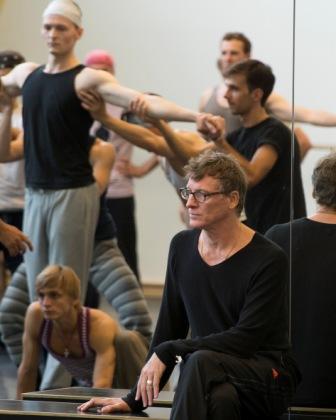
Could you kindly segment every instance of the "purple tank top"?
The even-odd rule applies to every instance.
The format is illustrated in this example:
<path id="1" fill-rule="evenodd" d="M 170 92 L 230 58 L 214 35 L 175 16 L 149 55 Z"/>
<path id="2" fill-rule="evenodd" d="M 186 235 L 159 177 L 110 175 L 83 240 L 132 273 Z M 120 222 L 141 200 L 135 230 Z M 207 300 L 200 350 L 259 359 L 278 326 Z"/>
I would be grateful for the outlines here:
<path id="1" fill-rule="evenodd" d="M 70 355 L 67 357 L 52 350 L 50 346 L 50 341 L 52 332 L 53 324 L 51 320 L 44 320 L 44 321 L 41 327 L 41 342 L 44 348 L 67 369 L 72 376 L 83 386 L 92 387 L 92 378 L 96 354 L 89 345 L 90 319 L 90 309 L 84 306 L 78 316 L 78 328 L 83 357 L 74 357 Z"/>

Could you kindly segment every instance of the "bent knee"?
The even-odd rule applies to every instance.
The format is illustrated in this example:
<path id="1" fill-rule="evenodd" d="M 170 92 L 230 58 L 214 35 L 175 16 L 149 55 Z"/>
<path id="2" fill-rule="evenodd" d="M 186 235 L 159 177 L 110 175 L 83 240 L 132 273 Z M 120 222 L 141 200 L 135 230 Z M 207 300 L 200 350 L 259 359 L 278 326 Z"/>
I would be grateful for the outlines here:
<path id="1" fill-rule="evenodd" d="M 184 362 L 188 364 L 188 366 L 192 365 L 203 366 L 208 366 L 213 363 L 216 359 L 216 352 L 209 350 L 198 350 L 188 355 Z"/>

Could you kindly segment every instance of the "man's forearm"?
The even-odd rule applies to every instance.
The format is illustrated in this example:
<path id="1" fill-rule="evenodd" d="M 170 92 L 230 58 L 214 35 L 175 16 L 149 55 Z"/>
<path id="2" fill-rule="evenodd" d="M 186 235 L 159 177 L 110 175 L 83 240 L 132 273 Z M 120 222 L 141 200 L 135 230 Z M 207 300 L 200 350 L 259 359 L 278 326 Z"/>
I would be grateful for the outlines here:
<path id="1" fill-rule="evenodd" d="M 313 125 L 322 126 L 336 126 L 336 113 L 333 113 L 322 110 L 317 110 L 308 108 L 301 106 L 295 106 L 294 111 L 294 118 L 295 122 L 308 123 Z M 292 105 L 285 99 L 281 96 L 273 93 L 270 97 L 266 103 L 266 108 L 268 112 L 272 114 L 279 119 L 290 122 L 292 119 Z"/>
<path id="2" fill-rule="evenodd" d="M 178 121 L 195 122 L 199 113 L 180 106 L 159 96 L 151 95 L 144 95 L 148 105 L 147 112 L 150 117 L 161 118 L 172 121 Z M 141 93 L 129 88 L 116 84 L 107 83 L 97 87 L 97 91 L 106 102 L 122 107 L 127 109 L 132 101 L 138 97 Z"/>
<path id="3" fill-rule="evenodd" d="M 143 127 L 132 124 L 126 122 L 108 115 L 109 114 L 104 114 L 104 116 L 97 118 L 105 127 L 113 131 L 134 145 L 142 148 L 146 150 L 157 154 L 162 155 L 162 151 L 160 148 L 159 142 L 156 141 L 156 136 L 147 129 Z"/>
<path id="4" fill-rule="evenodd" d="M 249 178 L 251 170 L 250 166 L 250 162 L 244 157 L 234 148 L 224 139 L 219 139 L 221 140 L 216 140 L 215 144 L 218 149 L 232 156 L 239 164 L 245 172 L 247 176 L 247 178 Z"/>
<path id="5" fill-rule="evenodd" d="M 294 111 L 295 121 L 299 122 L 308 123 L 319 126 L 327 126 L 332 127 L 336 126 L 336 114 L 325 111 L 319 110 L 312 110 L 299 107 L 296 107 Z"/>
<path id="6" fill-rule="evenodd" d="M 171 150 L 173 151 L 176 158 L 184 165 L 188 162 L 190 158 L 196 156 L 207 148 L 206 144 L 197 134 L 192 132 L 184 133 L 179 133 L 172 129 L 170 125 L 160 119 L 156 124 L 157 125 Z"/>
<path id="7" fill-rule="evenodd" d="M 16 395 L 17 399 L 22 399 L 22 394 L 26 392 L 30 392 L 34 391 L 36 387 L 37 377 L 37 370 L 33 371 L 31 370 L 27 370 L 20 366 L 18 370 Z"/>
<path id="8" fill-rule="evenodd" d="M 12 109 L 12 105 L 6 105 L 2 110 L 0 114 L 0 161 L 3 162 L 8 161 L 10 157 L 10 153 L 11 131 L 11 125 Z"/>
<path id="9" fill-rule="evenodd" d="M 196 122 L 199 113 L 180 106 L 161 97 L 151 95 L 147 95 L 146 98 L 149 104 L 148 111 L 148 115 L 155 118 L 161 118 L 170 121 L 177 121 Z"/>

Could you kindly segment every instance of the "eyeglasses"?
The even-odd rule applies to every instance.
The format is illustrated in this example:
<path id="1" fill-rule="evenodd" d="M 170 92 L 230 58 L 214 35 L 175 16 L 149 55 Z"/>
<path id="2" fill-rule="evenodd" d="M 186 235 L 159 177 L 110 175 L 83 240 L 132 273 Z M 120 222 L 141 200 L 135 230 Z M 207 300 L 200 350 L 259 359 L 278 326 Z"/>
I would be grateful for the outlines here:
<path id="1" fill-rule="evenodd" d="M 185 200 L 188 200 L 190 195 L 193 195 L 194 198 L 197 202 L 202 203 L 206 201 L 209 196 L 217 195 L 220 194 L 224 194 L 224 192 L 222 191 L 212 192 L 208 192 L 200 190 L 197 190 L 193 192 L 189 189 L 189 188 L 185 187 L 184 188 L 180 188 L 180 193 L 181 197 Z"/>

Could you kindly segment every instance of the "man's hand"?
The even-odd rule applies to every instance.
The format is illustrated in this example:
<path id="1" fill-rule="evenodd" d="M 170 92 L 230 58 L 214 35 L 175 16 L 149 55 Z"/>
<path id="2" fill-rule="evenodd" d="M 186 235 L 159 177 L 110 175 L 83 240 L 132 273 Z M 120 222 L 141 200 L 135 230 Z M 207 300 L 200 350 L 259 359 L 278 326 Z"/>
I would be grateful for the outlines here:
<path id="1" fill-rule="evenodd" d="M 13 256 L 24 253 L 28 249 L 32 251 L 33 247 L 28 237 L 23 234 L 19 229 L 0 220 L 0 241 L 8 250 L 10 255 Z"/>
<path id="2" fill-rule="evenodd" d="M 226 130 L 225 121 L 222 117 L 204 113 L 197 116 L 197 128 L 200 133 L 211 140 L 215 141 L 220 138 L 226 137 Z"/>
<path id="3" fill-rule="evenodd" d="M 96 408 L 96 412 L 100 414 L 107 414 L 115 412 L 130 412 L 131 410 L 127 403 L 120 398 L 92 398 L 92 399 L 78 406 L 77 410 L 81 412 L 85 412 L 92 408 Z"/>
<path id="4" fill-rule="evenodd" d="M 88 90 L 86 91 L 79 91 L 78 95 L 81 101 L 81 104 L 83 108 L 90 112 L 93 118 L 98 121 L 103 121 L 106 115 L 107 115 L 105 103 L 101 96 L 95 91 Z"/>
<path id="5" fill-rule="evenodd" d="M 148 116 L 147 114 L 149 105 L 147 101 L 146 96 L 145 94 L 139 94 L 131 101 L 129 107 L 129 111 L 133 112 L 139 116 L 142 120 L 145 120 Z"/>
<path id="6" fill-rule="evenodd" d="M 136 400 L 142 399 L 143 407 L 151 406 L 154 399 L 158 398 L 159 390 L 159 386 L 162 375 L 166 368 L 166 366 L 158 357 L 154 352 L 153 354 L 142 370 L 137 385 Z"/>

